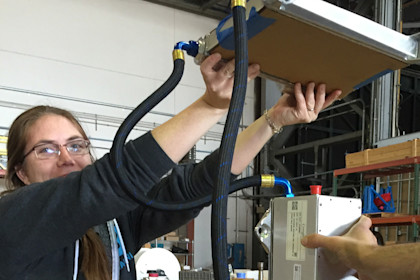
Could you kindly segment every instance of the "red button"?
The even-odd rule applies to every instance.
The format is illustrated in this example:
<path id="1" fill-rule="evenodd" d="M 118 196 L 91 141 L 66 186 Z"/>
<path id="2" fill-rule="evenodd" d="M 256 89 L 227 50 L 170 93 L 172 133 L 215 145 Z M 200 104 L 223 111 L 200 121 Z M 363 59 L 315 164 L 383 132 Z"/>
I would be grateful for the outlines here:
<path id="1" fill-rule="evenodd" d="M 312 196 L 314 194 L 321 194 L 322 185 L 310 185 L 311 192 Z"/>

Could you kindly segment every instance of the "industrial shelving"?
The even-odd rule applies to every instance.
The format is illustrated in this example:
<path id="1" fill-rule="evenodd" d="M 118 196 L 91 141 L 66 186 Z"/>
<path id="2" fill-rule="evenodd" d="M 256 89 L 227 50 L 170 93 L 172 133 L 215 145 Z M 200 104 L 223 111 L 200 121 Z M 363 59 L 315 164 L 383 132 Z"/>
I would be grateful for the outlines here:
<path id="1" fill-rule="evenodd" d="M 403 216 L 387 217 L 371 217 L 372 223 L 375 226 L 400 226 L 405 225 L 420 224 L 420 215 L 401 215 Z"/>
<path id="2" fill-rule="evenodd" d="M 382 226 L 395 226 L 412 225 L 412 235 L 413 241 L 416 241 L 418 237 L 418 231 L 420 222 L 419 203 L 419 182 L 420 156 L 408 157 L 403 159 L 360 166 L 348 168 L 338 169 L 334 171 L 333 182 L 333 188 L 332 195 L 337 195 L 339 177 L 344 175 L 353 174 L 361 174 L 361 181 L 363 182 L 367 180 L 376 178 L 403 174 L 406 173 L 413 173 L 414 190 L 413 209 L 412 213 L 405 215 L 398 215 L 390 217 L 371 217 L 373 225 L 377 227 Z"/>
<path id="3" fill-rule="evenodd" d="M 170 250 L 175 256 L 179 257 L 178 260 L 182 266 L 185 265 L 192 267 L 194 267 L 194 240 L 185 239 L 181 240 L 162 240 L 156 239 L 150 242 L 150 243 L 153 247 L 158 248 L 160 243 L 164 248 Z M 173 250 L 173 249 L 174 244 L 176 246 L 180 246 L 181 248 L 186 250 L 186 252 L 177 252 Z"/>

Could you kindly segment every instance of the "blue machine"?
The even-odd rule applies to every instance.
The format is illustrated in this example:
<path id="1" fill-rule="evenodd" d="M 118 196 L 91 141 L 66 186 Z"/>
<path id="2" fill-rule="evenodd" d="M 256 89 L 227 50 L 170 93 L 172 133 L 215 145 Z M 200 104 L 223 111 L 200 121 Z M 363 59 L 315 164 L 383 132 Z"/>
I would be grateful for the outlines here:
<path id="1" fill-rule="evenodd" d="M 395 213 L 395 207 L 394 205 L 391 185 L 386 188 L 380 188 L 380 193 L 376 192 L 374 185 L 365 186 L 363 194 L 363 207 L 362 214 L 373 213 L 384 212 L 391 213 Z"/>
<path id="2" fill-rule="evenodd" d="M 235 269 L 240 269 L 245 268 L 245 248 L 243 243 L 234 243 L 232 244 L 227 244 L 228 256 L 228 260 L 229 258 L 232 262 L 232 267 Z"/>

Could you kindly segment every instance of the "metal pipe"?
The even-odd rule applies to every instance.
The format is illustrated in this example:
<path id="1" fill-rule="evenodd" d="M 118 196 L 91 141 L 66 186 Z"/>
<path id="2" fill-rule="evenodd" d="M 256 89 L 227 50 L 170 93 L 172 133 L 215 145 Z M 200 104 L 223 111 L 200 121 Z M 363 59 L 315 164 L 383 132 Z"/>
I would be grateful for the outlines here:
<path id="1" fill-rule="evenodd" d="M 136 108 L 133 107 L 121 105 L 110 103 L 96 101 L 94 100 L 84 99 L 60 95 L 44 92 L 18 88 L 0 85 L 0 90 L 10 91 L 29 94 L 33 95 L 63 100 L 82 103 L 87 104 L 95 105 L 119 109 L 127 110 L 131 112 Z M 174 114 L 166 113 L 152 110 L 148 113 L 163 116 L 170 117 L 170 118 L 174 116 Z M 218 122 L 215 124 L 224 126 L 226 123 Z M 245 128 L 248 126 L 239 125 L 240 128 Z M 31 105 L 27 107 L 32 107 Z"/>
<path id="2" fill-rule="evenodd" d="M 369 138 L 369 148 L 373 146 L 371 145 L 375 142 L 376 142 L 374 138 L 376 138 L 376 124 L 377 120 L 376 111 L 376 95 L 375 97 L 376 87 L 374 83 L 370 86 L 372 87 L 372 92 L 370 108 L 370 119 Z"/>
<path id="3" fill-rule="evenodd" d="M 398 117 L 399 119 L 398 110 L 400 100 L 399 95 L 400 97 L 401 70 L 399 69 L 394 72 L 394 76 L 393 85 L 394 83 L 393 92 L 394 92 L 393 96 L 392 121 L 392 127 L 391 136 L 395 137 L 400 134 L 399 133 L 398 128 Z M 402 34 L 402 2 L 401 0 L 397 0 L 396 7 L 396 26 L 398 27 L 398 31 Z"/>
<path id="4" fill-rule="evenodd" d="M 331 106 L 321 111 L 324 112 L 335 109 L 345 106 L 348 106 L 355 103 L 360 102 L 362 105 L 362 127 L 361 132 L 362 130 L 361 141 L 361 151 L 365 150 L 364 149 L 365 134 L 366 106 L 365 102 L 362 99 L 358 98 L 360 99 L 355 99 L 348 102 L 343 103 L 333 106 Z M 338 114 L 333 114 L 333 115 L 321 118 L 318 118 L 315 122 L 320 120 L 327 119 L 327 118 L 340 115 L 340 113 L 336 113 Z M 349 112 L 353 112 L 349 110 L 350 111 L 345 111 L 345 113 Z"/>
<path id="5" fill-rule="evenodd" d="M 248 230 L 245 230 L 245 245 L 244 243 L 245 249 L 245 255 L 249 254 L 248 253 L 248 248 L 250 248 L 246 245 L 249 243 L 248 240 Z M 248 225 L 249 209 L 250 208 L 246 208 L 246 223 L 245 228 L 247 229 L 251 228 Z M 252 245 L 251 247 L 251 255 L 252 253 Z M 248 260 L 252 258 L 247 258 L 247 260 Z M 244 264 L 247 265 L 247 264 L 248 263 Z"/>
<path id="6" fill-rule="evenodd" d="M 397 196 L 396 201 L 397 207 L 396 212 L 399 213 L 401 212 L 402 200 L 401 195 L 402 197 L 402 182 L 401 180 L 397 182 Z M 398 224 L 396 227 L 396 234 L 395 241 L 398 242 L 399 232 L 400 230 Z M 402 179 L 402 174 L 398 174 L 397 177 L 398 179 Z"/>
<path id="7" fill-rule="evenodd" d="M 82 103 L 87 104 L 97 105 L 107 107 L 126 110 L 132 111 L 135 107 L 126 106 L 115 104 L 97 101 L 93 100 L 78 98 L 68 96 L 60 95 L 44 92 L 18 88 L 0 85 L 0 90 L 3 90 L 16 92 L 30 94 L 32 95 L 45 97 L 59 99 L 69 101 Z M 154 111 L 150 111 L 150 113 L 165 116 L 172 117 L 175 115 L 166 113 Z"/>
<path id="8" fill-rule="evenodd" d="M 348 111 L 344 111 L 333 114 L 320 118 L 319 118 L 315 121 L 319 121 L 333 118 L 334 117 L 340 116 L 345 114 L 352 113 L 355 111 L 353 110 L 346 110 Z"/>
<path id="9" fill-rule="evenodd" d="M 345 106 L 347 106 L 354 103 L 361 102 L 364 106 L 364 101 L 362 99 L 358 98 L 359 99 L 355 99 L 347 102 L 342 103 L 332 106 L 328 107 L 321 111 L 321 112 L 325 112 L 335 109 Z"/>
<path id="10" fill-rule="evenodd" d="M 365 150 L 364 149 L 365 135 L 365 123 L 366 119 L 365 118 L 366 112 L 365 103 L 364 101 L 360 99 L 360 102 L 363 104 L 362 109 L 362 134 L 361 139 L 362 137 L 361 146 L 361 151 Z"/>
<path id="11" fill-rule="evenodd" d="M 110 116 L 94 114 L 83 112 L 72 111 L 72 114 L 76 116 L 82 123 L 93 124 L 98 124 L 98 121 L 106 122 L 104 123 L 99 123 L 99 125 L 110 127 L 118 127 L 122 123 L 124 119 Z M 32 105 L 28 105 L 24 104 L 5 101 L 0 101 L 0 107 L 11 108 L 17 109 L 26 110 L 32 107 Z M 156 127 L 160 125 L 160 123 L 140 121 L 134 128 L 141 131 L 147 131 Z M 222 134 L 218 132 L 209 131 L 201 138 L 208 137 L 206 140 L 211 140 L 220 141 Z M 96 122 L 89 122 L 85 120 L 93 120 Z M 116 125 L 106 124 L 106 123 L 111 123 Z M 10 129 L 5 127 L 4 129 Z"/>
<path id="12" fill-rule="evenodd" d="M 411 192 L 411 176 L 412 178 L 411 173 L 412 175 L 411 171 L 408 175 L 410 180 L 408 180 L 408 185 L 407 189 L 408 187 L 407 200 L 407 212 L 405 213 L 410 213 L 410 202 L 411 194 L 410 196 Z M 406 229 L 407 233 L 406 240 L 408 242 L 410 238 L 409 230 L 409 226 L 407 226 Z"/>
<path id="13" fill-rule="evenodd" d="M 235 235 L 235 243 L 238 243 L 239 234 L 239 230 L 238 213 L 238 196 L 235 192 L 235 228 L 236 226 Z"/>
<path id="14" fill-rule="evenodd" d="M 410 206 L 411 194 L 411 181 L 412 180 L 408 181 L 408 189 L 407 204 L 407 213 L 410 213 L 410 209 L 411 205 Z M 410 171 L 409 175 L 410 173 L 410 177 L 412 177 L 411 174 L 412 174 Z"/>

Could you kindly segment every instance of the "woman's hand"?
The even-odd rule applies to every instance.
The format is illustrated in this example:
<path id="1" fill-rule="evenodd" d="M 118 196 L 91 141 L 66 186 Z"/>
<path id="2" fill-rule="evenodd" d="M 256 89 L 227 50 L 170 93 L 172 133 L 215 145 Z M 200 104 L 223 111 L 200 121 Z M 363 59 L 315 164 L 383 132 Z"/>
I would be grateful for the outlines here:
<path id="1" fill-rule="evenodd" d="M 215 53 L 206 58 L 201 64 L 200 68 L 206 87 L 206 91 L 203 97 L 203 100 L 212 107 L 219 109 L 227 110 L 229 106 L 233 90 L 234 76 L 235 64 L 234 60 L 225 63 L 219 53 Z M 260 68 L 258 64 L 253 64 L 248 67 L 248 82 L 259 75 L 259 70 Z"/>
<path id="2" fill-rule="evenodd" d="M 206 87 L 206 93 L 201 97 L 175 116 L 161 125 L 152 130 L 152 134 L 156 141 L 172 161 L 179 162 L 194 145 L 226 112 L 229 106 L 233 88 L 233 83 L 234 61 L 223 62 L 220 54 L 213 54 L 203 61 L 200 68 Z M 253 65 L 248 67 L 248 80 L 255 78 L 259 73 L 259 65 Z"/>
<path id="3" fill-rule="evenodd" d="M 315 88 L 315 83 L 311 82 L 308 83 L 304 92 L 300 83 L 296 83 L 294 87 L 294 94 L 284 93 L 275 106 L 272 107 L 269 111 L 269 116 L 276 126 L 279 127 L 301 123 L 308 123 L 316 120 L 320 111 L 332 104 L 338 97 L 341 93 L 341 90 L 336 90 L 326 95 L 326 88 L 325 84 L 320 84 Z"/>

